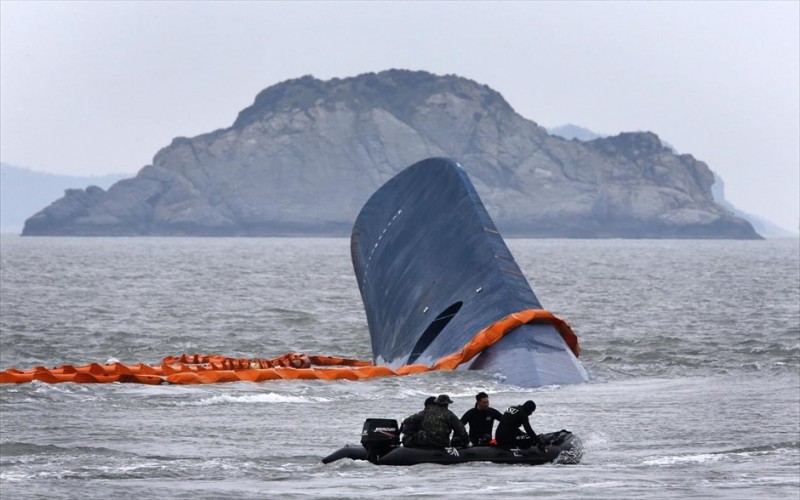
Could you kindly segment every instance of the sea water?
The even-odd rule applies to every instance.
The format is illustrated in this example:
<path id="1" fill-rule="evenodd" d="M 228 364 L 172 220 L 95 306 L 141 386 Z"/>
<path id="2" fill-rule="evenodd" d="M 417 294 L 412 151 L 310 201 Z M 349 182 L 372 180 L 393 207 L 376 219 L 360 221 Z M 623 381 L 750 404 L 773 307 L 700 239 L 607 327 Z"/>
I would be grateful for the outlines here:
<path id="1" fill-rule="evenodd" d="M 4 499 L 37 498 L 370 498 L 417 497 L 460 498 L 477 496 L 571 498 L 800 498 L 800 245 L 797 239 L 752 241 L 555 240 L 507 240 L 508 245 L 543 306 L 568 320 L 579 337 L 590 383 L 529 389 L 507 385 L 492 372 L 441 372 L 357 381 L 281 381 L 190 386 L 115 384 L 0 385 L 0 496 Z M 80 238 L 25 238 L 4 234 L 0 240 L 0 370 L 96 362 L 158 363 L 163 356 L 200 353 L 268 359 L 290 351 L 371 359 L 368 329 L 346 239 Z M 538 405 L 531 421 L 537 433 L 568 429 L 583 439 L 585 454 L 580 465 L 521 466 L 478 463 L 450 466 L 382 467 L 346 459 L 324 466 L 320 459 L 346 443 L 357 444 L 365 418 L 401 418 L 419 410 L 426 396 L 448 393 L 458 416 L 471 407 L 478 391 L 485 391 L 498 410 L 533 398 Z"/>

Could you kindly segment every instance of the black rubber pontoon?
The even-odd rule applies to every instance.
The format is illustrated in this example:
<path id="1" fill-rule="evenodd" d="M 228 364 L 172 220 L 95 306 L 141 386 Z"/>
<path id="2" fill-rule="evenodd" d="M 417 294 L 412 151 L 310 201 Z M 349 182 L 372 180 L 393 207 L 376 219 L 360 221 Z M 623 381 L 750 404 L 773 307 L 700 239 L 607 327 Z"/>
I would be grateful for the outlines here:
<path id="1" fill-rule="evenodd" d="M 518 464 L 539 465 L 547 463 L 578 464 L 582 456 L 582 446 L 579 438 L 568 431 L 562 430 L 558 432 L 540 435 L 546 446 L 545 453 L 534 447 L 527 449 L 507 449 L 495 446 L 478 446 L 459 448 L 454 447 L 433 449 L 409 448 L 402 446 L 391 447 L 383 453 L 370 457 L 370 451 L 362 445 L 348 445 L 325 457 L 322 462 L 326 464 L 345 458 L 356 460 L 368 460 L 378 465 L 387 465 L 406 466 L 427 463 L 446 465 L 473 462 L 489 462 L 505 464 Z"/>

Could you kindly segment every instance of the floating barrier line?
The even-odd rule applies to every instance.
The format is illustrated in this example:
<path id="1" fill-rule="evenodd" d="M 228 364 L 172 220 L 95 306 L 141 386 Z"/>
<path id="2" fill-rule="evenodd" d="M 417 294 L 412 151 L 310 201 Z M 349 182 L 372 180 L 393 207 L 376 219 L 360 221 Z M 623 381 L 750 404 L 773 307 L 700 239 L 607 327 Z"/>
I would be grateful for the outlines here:
<path id="1" fill-rule="evenodd" d="M 272 380 L 355 380 L 388 376 L 400 376 L 439 370 L 454 370 L 460 365 L 469 361 L 519 326 L 528 323 L 548 323 L 554 326 L 576 357 L 580 354 L 578 339 L 566 321 L 545 310 L 530 309 L 514 313 L 496 322 L 479 332 L 459 351 L 439 359 L 430 366 L 420 365 L 405 365 L 395 369 L 384 366 L 376 366 L 369 361 L 328 356 L 312 356 L 293 352 L 271 359 L 232 358 L 220 355 L 196 354 L 164 357 L 159 365 L 153 366 L 145 364 L 129 365 L 117 363 L 103 365 L 96 363 L 80 366 L 66 365 L 56 368 L 35 367 L 29 370 L 8 369 L 0 373 L 0 384 L 18 383 L 29 383 L 35 380 L 51 384 L 64 382 L 85 383 L 134 383 L 155 385 L 164 383 L 177 384 L 203 384 L 246 381 L 261 382 Z"/>

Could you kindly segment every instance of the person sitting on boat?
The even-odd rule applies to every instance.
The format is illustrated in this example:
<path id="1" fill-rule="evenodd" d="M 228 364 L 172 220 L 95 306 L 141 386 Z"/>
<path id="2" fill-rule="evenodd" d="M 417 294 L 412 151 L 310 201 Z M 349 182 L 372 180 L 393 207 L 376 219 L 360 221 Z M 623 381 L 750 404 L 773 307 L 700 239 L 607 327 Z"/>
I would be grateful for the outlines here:
<path id="1" fill-rule="evenodd" d="M 403 435 L 402 442 L 404 446 L 410 447 L 414 447 L 414 437 L 419 428 L 419 421 L 412 421 L 409 417 L 402 422 L 401 427 L 401 432 Z M 434 404 L 436 397 L 430 396 L 424 401 L 424 411 Z"/>
<path id="2" fill-rule="evenodd" d="M 529 448 L 535 443 L 540 450 L 544 450 L 544 444 L 541 439 L 533 430 L 529 421 L 529 416 L 536 410 L 536 405 L 533 401 L 529 400 L 522 405 L 508 407 L 498 425 L 495 436 L 497 445 L 506 448 Z M 524 427 L 524 432 L 519 428 Z"/>
<path id="3" fill-rule="evenodd" d="M 462 423 L 469 426 L 469 433 L 470 441 L 475 445 L 488 445 L 492 438 L 493 425 L 495 420 L 499 422 L 502 418 L 502 414 L 497 410 L 490 406 L 488 395 L 484 392 L 479 392 L 476 396 L 476 402 L 474 408 L 468 410 L 460 419 Z"/>
<path id="4" fill-rule="evenodd" d="M 431 448 L 443 448 L 451 445 L 450 436 L 452 431 L 454 434 L 453 445 L 467 446 L 469 442 L 469 436 L 464 426 L 455 414 L 449 410 L 448 405 L 453 403 L 448 395 L 442 394 L 435 399 L 434 403 L 422 411 L 410 416 L 403 421 L 403 428 L 418 430 L 403 437 L 403 445 L 408 447 Z"/>

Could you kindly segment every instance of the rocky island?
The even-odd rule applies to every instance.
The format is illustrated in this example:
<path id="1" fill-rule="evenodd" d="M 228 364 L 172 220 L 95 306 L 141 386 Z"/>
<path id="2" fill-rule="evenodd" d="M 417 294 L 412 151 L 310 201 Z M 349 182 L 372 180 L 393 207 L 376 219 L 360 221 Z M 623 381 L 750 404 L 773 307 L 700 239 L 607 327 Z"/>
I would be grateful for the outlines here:
<path id="1" fill-rule="evenodd" d="M 500 231 L 506 236 L 598 238 L 760 238 L 750 223 L 715 202 L 711 190 L 715 177 L 707 165 L 687 154 L 677 154 L 651 132 L 637 132 L 586 141 L 568 140 L 548 133 L 544 128 L 518 114 L 496 90 L 455 75 L 441 76 L 419 71 L 392 70 L 324 81 L 308 76 L 279 83 L 260 92 L 252 105 L 241 111 L 232 126 L 190 138 L 176 138 L 134 177 L 114 183 L 107 191 L 95 186 L 72 190 L 27 220 L 22 235 L 77 235 L 264 236 L 315 235 L 348 236 L 358 211 L 373 192 L 402 169 L 422 159 L 441 156 L 454 158 L 464 167 Z"/>

